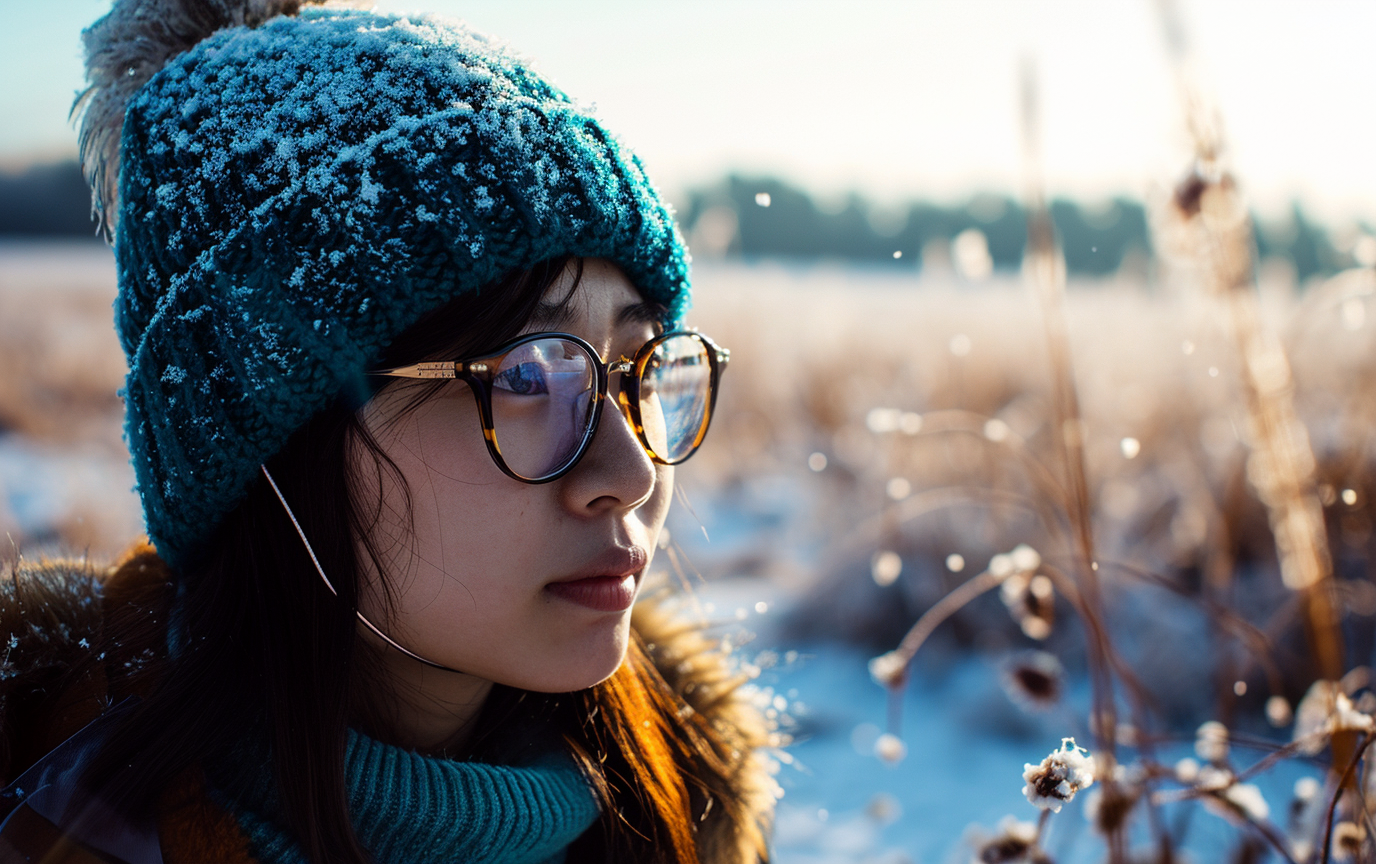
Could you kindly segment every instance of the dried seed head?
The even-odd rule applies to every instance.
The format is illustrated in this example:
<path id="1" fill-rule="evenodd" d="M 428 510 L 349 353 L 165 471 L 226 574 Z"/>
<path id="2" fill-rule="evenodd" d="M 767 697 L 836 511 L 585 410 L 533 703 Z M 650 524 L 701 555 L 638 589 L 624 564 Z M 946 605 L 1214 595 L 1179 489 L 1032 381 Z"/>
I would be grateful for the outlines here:
<path id="1" fill-rule="evenodd" d="M 1355 860 L 1360 854 L 1366 838 L 1366 831 L 1362 825 L 1348 821 L 1341 821 L 1334 826 L 1332 841 L 1332 855 L 1335 860 L 1340 861 Z"/>
<path id="2" fill-rule="evenodd" d="M 891 689 L 895 689 L 902 686 L 906 678 L 906 671 L 909 660 L 906 656 L 898 651 L 891 651 L 870 660 L 868 666 L 872 679 L 881 686 Z"/>
<path id="3" fill-rule="evenodd" d="M 893 795 L 881 792 L 873 796 L 865 807 L 865 814 L 881 825 L 891 824 L 899 819 L 902 814 L 902 805 Z"/>
<path id="4" fill-rule="evenodd" d="M 1115 741 L 1121 746 L 1137 748 L 1141 743 L 1141 737 L 1137 728 L 1131 723 L 1124 722 L 1117 724 L 1115 731 Z"/>
<path id="5" fill-rule="evenodd" d="M 1322 794 L 1323 785 L 1316 777 L 1306 776 L 1296 780 L 1293 789 L 1293 796 L 1287 809 L 1286 834 L 1290 844 L 1291 857 L 1297 862 L 1308 862 L 1314 860 L 1315 839 L 1320 830 L 1326 811 L 1327 797 Z"/>
<path id="6" fill-rule="evenodd" d="M 1215 162 L 1201 160 L 1179 184 L 1163 213 L 1159 233 L 1162 250 L 1166 257 L 1192 261 L 1208 261 L 1212 266 L 1211 278 L 1207 281 L 1208 289 L 1219 292 L 1228 291 L 1250 279 L 1252 264 L 1251 244 L 1252 240 L 1251 223 L 1244 199 L 1234 179 Z"/>
<path id="7" fill-rule="evenodd" d="M 999 824 L 997 834 L 992 837 L 976 838 L 974 864 L 1050 864 L 1050 859 L 1038 847 L 1038 829 L 1033 823 L 1020 821 L 1011 816 L 1006 816 Z"/>
<path id="8" fill-rule="evenodd" d="M 1222 723 L 1215 721 L 1207 721 L 1199 727 L 1196 734 L 1195 751 L 1200 758 L 1213 763 L 1221 763 L 1227 760 L 1229 750 L 1228 740 L 1229 736 L 1227 728 Z"/>
<path id="9" fill-rule="evenodd" d="M 1183 216 L 1190 217 L 1197 215 L 1200 209 L 1200 200 L 1208 184 L 1198 171 L 1192 171 L 1183 178 L 1174 191 L 1174 203 Z"/>
<path id="10" fill-rule="evenodd" d="M 1012 556 L 1007 554 L 997 554 L 992 557 L 988 566 L 988 571 L 994 576 L 1002 579 L 1006 579 L 1012 576 L 1016 571 Z"/>
<path id="11" fill-rule="evenodd" d="M 1064 804 L 1073 800 L 1076 793 L 1092 785 L 1094 781 L 1094 767 L 1088 751 L 1076 745 L 1073 738 L 1064 738 L 1060 748 L 1050 754 L 1039 764 L 1025 764 L 1023 778 L 1025 782 L 1023 793 L 1034 806 L 1058 813 Z"/>
<path id="12" fill-rule="evenodd" d="M 1301 744 L 1300 750 L 1308 755 L 1318 754 L 1328 742 L 1328 737 L 1337 732 L 1371 732 L 1376 729 L 1376 724 L 1371 716 L 1358 710 L 1337 682 L 1321 680 L 1314 683 L 1301 701 L 1297 708 L 1293 740 Z"/>
<path id="13" fill-rule="evenodd" d="M 1027 544 L 1020 544 L 1012 550 L 1010 554 L 1014 565 L 1017 570 L 1025 572 L 1034 572 L 1040 567 L 1041 558 L 1038 552 Z"/>
<path id="14" fill-rule="evenodd" d="M 1194 758 L 1186 757 L 1179 760 L 1174 767 L 1174 773 L 1178 781 L 1183 784 L 1193 785 L 1198 778 L 1200 771 L 1200 765 Z"/>
<path id="15" fill-rule="evenodd" d="M 904 759 L 906 755 L 906 745 L 898 736 L 888 733 L 879 736 L 875 743 L 875 755 L 883 761 L 891 765 L 896 764 Z"/>
<path id="16" fill-rule="evenodd" d="M 1140 796 L 1140 787 L 1119 782 L 1106 783 L 1086 794 L 1085 805 L 1085 816 L 1095 827 L 1097 831 L 1105 836 L 1110 836 L 1122 829 L 1127 819 Z"/>
<path id="17" fill-rule="evenodd" d="M 902 573 L 902 557 L 892 550 L 882 550 L 875 553 L 871 560 L 871 575 L 875 583 L 882 587 L 893 584 Z"/>
<path id="18" fill-rule="evenodd" d="M 1005 691 L 1013 701 L 1025 709 L 1035 711 L 1047 710 L 1058 702 L 1063 690 L 1064 668 L 1055 656 L 1043 651 L 1027 651 L 1015 655 L 1004 664 L 1001 676 Z"/>
<path id="19" fill-rule="evenodd" d="M 1230 771 L 1209 766 L 1201 770 L 1197 788 L 1210 793 L 1202 799 L 1206 809 L 1235 823 L 1262 822 L 1269 817 L 1269 806 L 1256 785 L 1235 783 L 1236 778 Z"/>
<path id="20" fill-rule="evenodd" d="M 1293 793 L 1296 800 L 1303 802 L 1307 802 L 1316 798 L 1321 790 L 1321 785 L 1319 781 L 1312 777 L 1303 777 L 1295 782 Z"/>
<path id="21" fill-rule="evenodd" d="M 992 575 L 1001 576 L 1000 598 L 1028 638 L 1042 640 L 1050 635 L 1054 621 L 1054 586 L 1049 578 L 1036 572 L 1041 562 L 1039 553 L 1023 544 L 1008 554 L 995 556 L 988 567 Z"/>
<path id="22" fill-rule="evenodd" d="M 1265 711 L 1268 722 L 1276 728 L 1282 728 L 1290 724 L 1293 719 L 1293 712 L 1289 702 L 1285 697 L 1278 695 L 1273 695 L 1266 701 Z"/>
<path id="23" fill-rule="evenodd" d="M 1197 789 L 1204 791 L 1215 792 L 1224 790 L 1230 787 L 1236 780 L 1235 775 L 1229 769 L 1211 765 L 1205 765 L 1198 772 L 1194 784 Z"/>
<path id="24" fill-rule="evenodd" d="M 1262 791 L 1248 783 L 1234 783 L 1204 799 L 1204 806 L 1230 821 L 1247 821 L 1254 824 L 1265 820 L 1271 815 L 1271 810 L 1262 796 Z"/>

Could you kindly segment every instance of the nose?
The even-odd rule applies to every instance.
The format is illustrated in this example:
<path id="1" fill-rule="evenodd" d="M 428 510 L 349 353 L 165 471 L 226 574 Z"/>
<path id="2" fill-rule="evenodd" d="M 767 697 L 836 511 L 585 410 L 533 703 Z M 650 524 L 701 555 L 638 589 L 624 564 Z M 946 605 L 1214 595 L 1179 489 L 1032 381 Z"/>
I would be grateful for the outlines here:
<path id="1" fill-rule="evenodd" d="M 588 449 L 575 467 L 563 480 L 561 491 L 568 509 L 581 515 L 591 515 L 608 510 L 633 510 L 647 501 L 653 493 L 657 479 L 656 467 L 637 437 L 629 418 L 623 413 L 615 397 L 609 395 L 604 404 L 598 427 Z"/>

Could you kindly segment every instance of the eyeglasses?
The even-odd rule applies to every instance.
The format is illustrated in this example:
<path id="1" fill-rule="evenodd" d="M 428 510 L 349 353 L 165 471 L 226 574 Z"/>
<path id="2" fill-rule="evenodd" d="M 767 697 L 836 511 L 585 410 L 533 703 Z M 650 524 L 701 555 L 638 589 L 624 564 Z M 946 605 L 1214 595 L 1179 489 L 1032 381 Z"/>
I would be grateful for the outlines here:
<path id="1" fill-rule="evenodd" d="M 374 375 L 412 379 L 458 379 L 466 382 L 476 398 L 487 449 L 500 470 L 518 481 L 535 484 L 553 481 L 572 470 L 594 439 L 613 373 L 621 374 L 615 400 L 649 456 L 657 463 L 674 466 L 688 459 L 703 442 L 713 413 L 720 378 L 731 353 L 695 331 L 671 331 L 651 339 L 630 358 L 622 356 L 613 362 L 603 362 L 592 345 L 575 335 L 555 332 L 533 333 L 518 338 L 490 354 L 461 361 L 430 362 L 370 372 Z"/>

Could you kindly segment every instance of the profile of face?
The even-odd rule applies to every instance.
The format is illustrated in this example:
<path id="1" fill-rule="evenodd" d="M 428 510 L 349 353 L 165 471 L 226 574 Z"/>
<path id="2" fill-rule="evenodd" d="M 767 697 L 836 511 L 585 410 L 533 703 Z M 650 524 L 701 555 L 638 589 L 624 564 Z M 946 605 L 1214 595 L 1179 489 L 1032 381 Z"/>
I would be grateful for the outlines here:
<path id="1" fill-rule="evenodd" d="M 590 687 L 611 675 L 623 659 L 628 644 L 631 603 L 652 559 L 670 502 L 674 469 L 652 461 L 613 399 L 608 399 L 592 443 L 572 470 L 552 482 L 528 485 L 504 474 L 487 451 L 477 403 L 466 382 L 455 380 L 418 406 L 403 410 L 410 399 L 405 387 L 384 390 L 361 410 L 361 422 L 395 465 L 404 489 L 384 472 L 356 472 L 381 478 L 369 494 L 381 495 L 381 517 L 372 538 L 383 559 L 384 574 L 373 574 L 360 599 L 360 610 L 410 651 L 476 680 L 541 692 L 566 692 Z M 653 315 L 627 278 L 609 261 L 585 260 L 578 287 L 563 305 L 575 275 L 567 270 L 550 288 L 525 332 L 559 330 L 585 339 L 604 360 L 631 357 L 656 334 Z M 397 651 L 384 652 L 389 664 L 421 666 Z M 431 678 L 454 674 L 430 670 Z M 557 310 L 555 321 L 540 310 Z M 529 382 L 507 383 L 522 390 Z"/>

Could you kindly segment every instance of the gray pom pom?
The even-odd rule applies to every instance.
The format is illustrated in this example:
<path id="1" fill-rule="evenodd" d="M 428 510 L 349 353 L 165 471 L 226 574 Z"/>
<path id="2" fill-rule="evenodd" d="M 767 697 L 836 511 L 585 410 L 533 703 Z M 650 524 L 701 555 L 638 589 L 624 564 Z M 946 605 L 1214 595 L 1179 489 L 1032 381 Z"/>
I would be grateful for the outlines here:
<path id="1" fill-rule="evenodd" d="M 76 97 L 71 116 L 79 119 L 80 158 L 87 181 L 92 187 L 92 209 L 107 239 L 112 239 L 118 208 L 119 149 L 125 112 L 132 95 L 170 60 L 219 30 L 237 26 L 254 27 L 276 16 L 296 14 L 302 5 L 320 4 L 324 0 L 115 0 L 112 10 L 83 32 L 88 87 Z"/>

